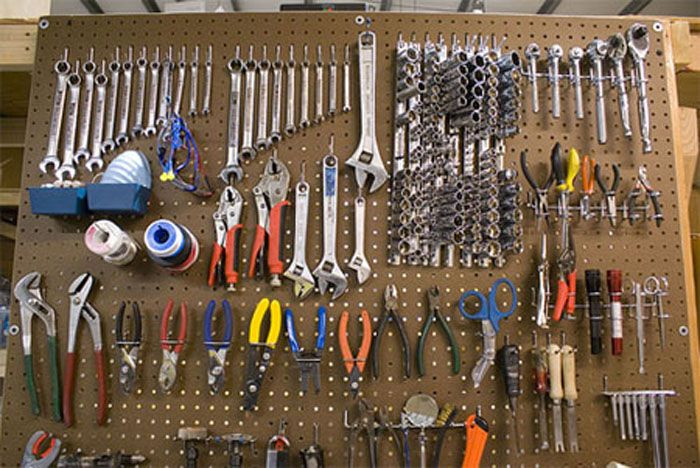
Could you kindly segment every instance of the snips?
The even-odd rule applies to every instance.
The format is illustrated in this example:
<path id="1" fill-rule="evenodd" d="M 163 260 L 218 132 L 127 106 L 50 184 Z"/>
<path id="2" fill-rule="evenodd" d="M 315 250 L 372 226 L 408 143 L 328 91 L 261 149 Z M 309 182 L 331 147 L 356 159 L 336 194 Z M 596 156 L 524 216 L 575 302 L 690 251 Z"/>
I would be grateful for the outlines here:
<path id="1" fill-rule="evenodd" d="M 562 235 L 562 249 L 557 261 L 558 278 L 557 285 L 557 294 L 552 317 L 554 321 L 559 321 L 565 308 L 568 315 L 573 315 L 575 311 L 576 285 L 576 261 L 572 230 L 568 223 L 564 223 Z"/>
<path id="2" fill-rule="evenodd" d="M 258 303 L 251 319 L 249 329 L 248 345 L 249 345 L 246 365 L 244 395 L 244 402 L 243 406 L 245 410 L 252 410 L 257 404 L 261 386 L 266 372 L 270 365 L 272 354 L 277 343 L 281 329 L 281 305 L 276 299 L 271 301 L 267 298 L 263 298 Z M 261 339 L 263 320 L 269 309 L 270 314 L 268 332 L 264 343 Z"/>
<path id="3" fill-rule="evenodd" d="M 30 438 L 25 447 L 21 464 L 20 465 L 21 468 L 49 468 L 58 457 L 61 451 L 61 440 L 54 435 L 42 430 L 38 430 Z"/>
<path id="4" fill-rule="evenodd" d="M 404 323 L 402 318 L 398 312 L 398 293 L 395 285 L 391 284 L 386 286 L 384 294 L 384 308 L 378 325 L 376 329 L 371 351 L 372 369 L 372 374 L 376 380 L 379 376 L 379 357 L 382 337 L 389 323 L 394 323 L 399 333 L 403 352 L 403 364 L 404 376 L 406 379 L 410 378 L 411 370 L 411 354 L 410 345 Z"/>
<path id="5" fill-rule="evenodd" d="M 361 312 L 362 330 L 362 340 L 357 355 L 353 355 L 348 340 L 348 335 L 347 331 L 349 318 L 349 311 L 343 311 L 340 316 L 338 334 L 339 345 L 346 372 L 348 374 L 350 389 L 353 397 L 357 397 L 359 392 L 360 378 L 365 368 L 368 359 L 372 338 L 371 319 L 367 311 L 363 309 Z"/>
<path id="6" fill-rule="evenodd" d="M 171 391 L 176 381 L 177 375 L 177 363 L 185 343 L 187 328 L 187 307 L 185 303 L 181 303 L 179 318 L 178 336 L 174 339 L 169 337 L 169 323 L 174 306 L 174 302 L 171 298 L 166 305 L 161 321 L 160 339 L 162 352 L 162 362 L 159 373 L 159 384 L 163 392 L 167 393 Z"/>
<path id="7" fill-rule="evenodd" d="M 216 300 L 211 300 L 207 306 L 205 311 L 204 326 L 204 344 L 208 354 L 209 363 L 207 371 L 207 380 L 211 394 L 218 394 L 223 386 L 225 379 L 225 369 L 226 355 L 231 345 L 232 334 L 233 330 L 233 318 L 231 305 L 225 298 L 222 302 L 223 317 L 224 321 L 223 335 L 215 338 L 213 330 L 213 324 L 216 305 Z"/>
<path id="8" fill-rule="evenodd" d="M 549 223 L 549 215 L 548 192 L 554 180 L 553 172 L 551 169 L 549 174 L 542 184 L 538 184 L 528 168 L 527 161 L 527 151 L 522 151 L 520 155 L 520 161 L 524 176 L 532 188 L 535 194 L 534 207 L 537 229 L 539 231 L 542 218 L 548 226 Z"/>
<path id="9" fill-rule="evenodd" d="M 133 326 L 127 336 L 124 325 L 126 312 L 126 302 L 121 302 L 116 318 L 115 331 L 116 345 L 120 352 L 119 377 L 120 388 L 124 394 L 130 394 L 133 390 L 136 379 L 138 359 L 138 355 L 142 340 L 142 318 L 139 305 L 133 301 L 131 305 L 132 311 L 131 318 L 131 322 Z"/>
<path id="10" fill-rule="evenodd" d="M 66 366 L 64 373 L 63 413 L 66 426 L 70 427 L 74 422 L 73 407 L 74 383 L 76 371 L 76 364 L 77 358 L 75 352 L 78 328 L 81 317 L 88 323 L 93 342 L 98 390 L 97 415 L 97 424 L 101 425 L 106 422 L 107 400 L 103 349 L 101 331 L 101 319 L 99 313 L 87 300 L 94 283 L 94 277 L 89 273 L 83 273 L 72 282 L 68 290 L 70 297 L 70 309 Z"/>
<path id="11" fill-rule="evenodd" d="M 300 369 L 300 377 L 302 394 L 306 394 L 308 390 L 308 384 L 309 380 L 313 381 L 316 394 L 320 393 L 320 365 L 323 352 L 325 346 L 326 330 L 326 316 L 327 312 L 325 307 L 319 307 L 317 313 L 318 322 L 317 327 L 317 334 L 315 346 L 312 350 L 300 347 L 295 327 L 294 319 L 294 315 L 291 309 L 287 308 L 285 311 L 285 322 L 290 349 Z"/>
<path id="12" fill-rule="evenodd" d="M 253 193 L 257 210 L 257 223 L 255 236 L 253 241 L 248 273 L 248 277 L 263 276 L 266 255 L 271 287 L 278 287 L 282 284 L 279 276 L 283 273 L 284 263 L 281 257 L 283 244 L 284 224 L 286 210 L 290 203 L 286 198 L 290 179 L 289 171 L 283 163 L 278 158 L 275 150 L 265 167 L 258 184 L 253 188 Z"/>
<path id="13" fill-rule="evenodd" d="M 37 272 L 32 272 L 20 279 L 14 289 L 14 294 L 19 303 L 20 309 L 23 352 L 24 356 L 25 374 L 27 390 L 29 394 L 32 414 L 40 415 L 40 406 L 35 382 L 32 355 L 32 320 L 34 316 L 38 317 L 44 324 L 46 330 L 48 351 L 48 357 L 51 380 L 51 395 L 53 420 L 62 421 L 60 387 L 57 353 L 55 310 L 43 299 L 40 287 L 41 283 L 41 274 Z"/>
<path id="14" fill-rule="evenodd" d="M 231 186 L 227 186 L 221 193 L 218 209 L 214 212 L 213 217 L 216 238 L 214 244 L 208 274 L 208 285 L 213 288 L 219 285 L 226 285 L 230 291 L 234 290 L 239 278 L 238 272 L 240 263 L 239 251 L 241 234 L 243 226 L 240 222 L 243 206 L 243 199 L 238 190 Z"/>

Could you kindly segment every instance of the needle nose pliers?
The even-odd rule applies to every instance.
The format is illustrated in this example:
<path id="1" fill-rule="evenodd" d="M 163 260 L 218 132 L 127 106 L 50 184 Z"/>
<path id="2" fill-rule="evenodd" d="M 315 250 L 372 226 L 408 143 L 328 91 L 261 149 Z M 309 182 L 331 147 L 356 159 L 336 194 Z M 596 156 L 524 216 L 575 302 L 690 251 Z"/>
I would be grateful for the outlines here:
<path id="1" fill-rule="evenodd" d="M 243 405 L 245 410 L 252 410 L 257 403 L 263 379 L 271 361 L 272 353 L 277 343 L 281 329 L 281 304 L 276 300 L 271 301 L 267 298 L 263 298 L 257 305 L 250 322 L 248 343 L 249 343 L 246 366 L 246 373 Z M 267 338 L 264 342 L 260 342 L 262 323 L 269 308 L 270 314 L 269 325 Z"/>
<path id="2" fill-rule="evenodd" d="M 160 339 L 163 358 L 159 373 L 159 384 L 162 390 L 167 393 L 172 389 L 175 383 L 177 375 L 177 365 L 180 354 L 184 346 L 187 328 L 187 307 L 185 303 L 181 303 L 179 318 L 179 331 L 176 339 L 169 338 L 169 323 L 174 306 L 174 302 L 171 298 L 166 305 L 161 322 Z"/>
<path id="3" fill-rule="evenodd" d="M 301 389 L 303 394 L 306 394 L 308 387 L 308 381 L 313 380 L 316 393 L 320 393 L 320 363 L 325 345 L 326 331 L 326 311 L 325 307 L 319 307 L 317 312 L 318 322 L 318 332 L 314 349 L 310 350 L 300 347 L 297 336 L 294 321 L 294 316 L 292 310 L 288 308 L 285 311 L 285 322 L 290 348 L 300 370 Z"/>
<path id="4" fill-rule="evenodd" d="M 121 302 L 116 318 L 115 332 L 116 344 L 120 352 L 119 379 L 121 390 L 126 394 L 130 394 L 133 389 L 136 378 L 136 369 L 138 361 L 138 355 L 142 337 L 142 320 L 140 309 L 138 303 L 132 302 L 132 311 L 131 320 L 133 327 L 127 338 L 125 334 L 124 317 L 126 314 L 126 302 Z"/>
<path id="5" fill-rule="evenodd" d="M 520 155 L 520 161 L 524 176 L 532 188 L 535 194 L 535 210 L 536 222 L 538 230 L 540 226 L 540 220 L 544 219 L 545 223 L 549 225 L 549 207 L 547 198 L 549 189 L 554 181 L 553 171 L 550 168 L 550 173 L 542 184 L 538 184 L 529 169 L 527 163 L 527 151 L 522 151 Z"/>
<path id="6" fill-rule="evenodd" d="M 426 318 L 421 333 L 419 340 L 417 354 L 417 362 L 418 372 L 421 377 L 425 374 L 424 355 L 425 344 L 431 327 L 434 322 L 442 329 L 448 340 L 452 355 L 452 371 L 455 375 L 459 373 L 461 365 L 459 353 L 459 348 L 453 333 L 448 323 L 445 319 L 440 310 L 440 293 L 437 286 L 433 286 L 427 291 L 429 313 Z"/>
<path id="7" fill-rule="evenodd" d="M 357 397 L 359 390 L 359 380 L 365 368 L 369 353 L 372 339 L 371 320 L 367 311 L 363 309 L 361 313 L 362 329 L 363 327 L 361 344 L 356 357 L 352 352 L 348 342 L 347 330 L 349 318 L 349 311 L 343 311 L 340 317 L 338 334 L 339 344 L 345 368 L 349 378 L 350 390 L 354 397 Z"/>
<path id="8" fill-rule="evenodd" d="M 223 386 L 225 378 L 225 364 L 227 352 L 231 345 L 233 326 L 232 310 L 229 302 L 225 298 L 222 302 L 224 325 L 223 336 L 215 340 L 213 330 L 213 320 L 216 307 L 216 301 L 211 299 L 205 311 L 204 328 L 204 343 L 208 353 L 209 360 L 209 364 L 207 372 L 207 379 L 210 390 L 213 394 L 217 394 Z"/>
<path id="9" fill-rule="evenodd" d="M 372 367 L 372 374 L 376 380 L 379 376 L 379 358 L 381 342 L 382 337 L 387 326 L 390 322 L 394 323 L 398 331 L 402 346 L 403 354 L 403 363 L 404 375 L 406 379 L 410 378 L 411 370 L 410 358 L 411 354 L 409 341 L 403 320 L 398 311 L 398 293 L 395 285 L 391 284 L 385 288 L 384 297 L 384 308 L 378 325 L 375 332 L 371 353 Z"/>

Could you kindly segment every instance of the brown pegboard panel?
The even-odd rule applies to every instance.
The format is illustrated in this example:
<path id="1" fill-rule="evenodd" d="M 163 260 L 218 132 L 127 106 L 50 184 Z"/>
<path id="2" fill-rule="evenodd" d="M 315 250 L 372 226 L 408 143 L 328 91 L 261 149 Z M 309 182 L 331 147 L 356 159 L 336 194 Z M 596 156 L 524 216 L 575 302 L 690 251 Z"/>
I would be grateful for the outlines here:
<path id="1" fill-rule="evenodd" d="M 668 275 L 671 287 L 666 301 L 668 349 L 660 351 L 654 322 L 647 324 L 647 375 L 638 375 L 633 320 L 625 321 L 625 354 L 612 358 L 609 351 L 609 322 L 605 320 L 605 354 L 590 357 L 587 320 L 581 312 L 578 319 L 553 326 L 553 334 L 565 329 L 568 343 L 578 346 L 578 423 L 580 454 L 535 453 L 536 399 L 531 383 L 531 331 L 535 328 L 530 289 L 534 285 L 538 242 L 531 213 L 525 215 L 525 252 L 512 258 L 502 271 L 387 266 L 388 187 L 368 197 L 367 250 L 375 275 L 360 289 L 350 277 L 351 290 L 332 304 L 316 293 L 299 305 L 288 283 L 273 293 L 266 283 L 245 279 L 235 296 L 206 288 L 205 277 L 213 234 L 211 217 L 217 197 L 204 201 L 156 181 L 149 212 L 142 218 L 117 216 L 115 221 L 139 240 L 149 222 L 164 216 L 189 226 L 204 247 L 198 263 L 185 274 L 171 277 L 141 255 L 131 266 L 120 268 L 101 262 L 83 247 L 82 235 L 92 219 L 56 219 L 32 216 L 27 197 L 22 198 L 17 238 L 14 279 L 36 269 L 44 274 L 45 298 L 57 309 L 60 356 L 65 355 L 68 305 L 66 287 L 82 271 L 92 271 L 99 283 L 90 300 L 102 314 L 109 369 L 109 422 L 104 428 L 94 425 L 96 389 L 89 335 L 81 326 L 75 400 L 77 424 L 71 429 L 30 414 L 23 376 L 21 341 L 18 336 L 10 338 L 0 454 L 3 464 L 17 464 L 29 435 L 40 427 L 57 433 L 71 450 L 80 449 L 89 454 L 118 449 L 144 454 L 154 466 L 182 464 L 182 443 L 174 440 L 179 426 L 204 425 L 215 435 L 243 431 L 258 437 L 256 456 L 245 451 L 247 461 L 262 465 L 266 440 L 275 433 L 280 417 L 286 417 L 294 454 L 311 441 L 313 421 L 321 424 L 320 439 L 329 466 L 343 466 L 349 434 L 342 427 L 343 410 L 351 406 L 337 345 L 337 320 L 342 309 L 357 315 L 364 306 L 377 319 L 386 283 L 399 286 L 400 305 L 414 350 L 426 310 L 425 292 L 432 283 L 441 286 L 444 311 L 460 342 L 462 371 L 457 377 L 450 374 L 449 353 L 441 335 L 429 337 L 426 377 L 403 382 L 397 336 L 384 340 L 381 380 L 362 382 L 363 395 L 376 405 L 386 405 L 396 422 L 405 399 L 417 391 L 433 394 L 440 404 L 450 402 L 460 407 L 460 419 L 480 405 L 491 429 L 483 464 L 601 465 L 615 459 L 637 467 L 652 462 L 650 444 L 619 441 L 602 390 L 602 375 L 609 375 L 611 389 L 656 387 L 656 374 L 663 371 L 667 387 L 680 393 L 668 401 L 668 425 L 672 464 L 680 466 L 697 465 L 698 451 L 689 341 L 678 329 L 687 324 L 688 308 L 683 263 L 689 261 L 681 247 L 679 192 L 673 149 L 667 69 L 670 48 L 665 21 L 661 32 L 652 30 L 652 20 L 644 19 L 653 34 L 648 66 L 654 152 L 643 157 L 637 133 L 636 93 L 630 94 L 634 138 L 628 142 L 620 130 L 614 91 L 606 92 L 609 144 L 596 144 L 593 91 L 584 85 L 586 120 L 574 120 L 572 90 L 563 86 L 562 118 L 554 122 L 546 112 L 531 114 L 526 90 L 522 133 L 507 142 L 507 164 L 514 165 L 520 151 L 527 147 L 533 162 L 545 162 L 556 139 L 593 156 L 609 171 L 612 161 L 621 165 L 623 194 L 631 187 L 638 164 L 647 164 L 653 184 L 661 191 L 666 220 L 659 230 L 650 223 L 610 231 L 603 222 L 577 222 L 574 227 L 580 279 L 585 268 L 619 268 L 637 281 L 651 274 Z M 217 175 L 224 159 L 229 78 L 224 66 L 236 47 L 290 45 L 300 52 L 304 43 L 355 47 L 360 29 L 353 14 L 285 14 L 48 17 L 49 27 L 40 31 L 33 79 L 22 188 L 49 181 L 38 169 L 46 141 L 54 86 L 53 63 L 67 46 L 72 60 L 84 58 L 92 46 L 98 59 L 111 57 L 114 46 L 152 47 L 214 45 L 214 80 L 211 118 L 195 118 L 191 124 L 210 176 Z M 380 150 L 387 165 L 392 154 L 394 51 L 397 34 L 435 37 L 440 33 L 508 35 L 507 48 L 522 51 L 533 40 L 543 46 L 557 42 L 566 49 L 628 29 L 633 19 L 474 15 L 372 14 L 372 27 L 378 38 L 377 109 Z M 265 380 L 258 411 L 247 414 L 240 409 L 248 321 L 258 300 L 267 294 L 294 308 L 301 341 L 311 343 L 317 306 L 327 305 L 329 313 L 327 348 L 322 364 L 322 394 L 299 397 L 298 371 L 283 336 Z M 492 369 L 478 390 L 472 389 L 469 373 L 481 349 L 478 324 L 461 319 L 455 305 L 462 291 L 476 287 L 484 291 L 503 274 L 518 286 L 519 304 L 515 315 L 501 324 L 512 342 L 521 345 L 524 395 L 519 400 L 520 435 L 525 454 L 515 460 L 508 412 L 500 378 Z M 321 223 L 320 167 L 330 133 L 335 134 L 335 151 L 342 162 L 354 151 L 359 133 L 356 71 L 353 66 L 353 110 L 281 142 L 278 152 L 297 181 L 301 161 L 307 161 L 307 177 L 312 187 L 307 258 L 312 269 L 320 257 Z M 202 340 L 202 315 L 208 300 L 231 298 L 235 316 L 234 343 L 228 357 L 226 386 L 222 395 L 209 397 L 206 382 L 206 355 Z M 144 313 L 144 342 L 138 393 L 127 398 L 119 393 L 113 327 L 119 301 L 138 300 Z M 187 300 L 192 316 L 175 392 L 167 396 L 160 395 L 156 380 L 162 356 L 157 339 L 159 322 L 166 299 Z M 354 178 L 344 169 L 340 181 L 338 253 L 344 270 L 352 254 Z M 246 201 L 242 252 L 248 257 L 255 216 L 251 193 L 269 153 L 263 153 L 245 167 L 246 175 L 238 187 Z M 47 414 L 49 385 L 41 327 L 35 326 L 34 352 L 43 411 Z M 464 433 L 456 430 L 447 434 L 442 461 L 446 466 L 460 464 Z M 212 443 L 202 451 L 201 465 L 222 465 L 226 460 L 221 447 Z M 153 138 L 127 144 L 146 152 L 157 175 Z M 386 465 L 397 464 L 392 442 L 383 439 L 380 459 Z M 367 463 L 366 439 L 358 445 L 359 466 Z M 291 258 L 292 236 L 288 230 L 285 241 L 286 258 Z M 416 434 L 412 436 L 413 461 L 418 459 Z M 14 306 L 12 323 L 20 321 Z M 541 83 L 540 96 L 550 95 Z"/>

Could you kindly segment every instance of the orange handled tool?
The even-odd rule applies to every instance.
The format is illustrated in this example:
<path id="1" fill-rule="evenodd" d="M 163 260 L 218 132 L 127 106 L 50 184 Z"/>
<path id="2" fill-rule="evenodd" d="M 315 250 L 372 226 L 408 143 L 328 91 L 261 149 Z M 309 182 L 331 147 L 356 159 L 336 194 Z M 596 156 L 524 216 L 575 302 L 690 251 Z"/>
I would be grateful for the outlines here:
<path id="1" fill-rule="evenodd" d="M 466 434 L 466 440 L 465 453 L 462 465 L 462 468 L 479 468 L 484 449 L 488 438 L 488 423 L 480 415 L 478 410 L 477 413 L 470 415 L 465 422 Z"/>
<path id="2" fill-rule="evenodd" d="M 371 320 L 367 310 L 361 310 L 361 318 L 363 330 L 361 344 L 357 355 L 353 355 L 352 351 L 348 342 L 347 332 L 349 317 L 349 311 L 343 311 L 340 317 L 338 334 L 339 344 L 345 368 L 349 378 L 351 392 L 355 398 L 359 391 L 359 379 L 365 368 L 370 349 L 372 339 Z"/>

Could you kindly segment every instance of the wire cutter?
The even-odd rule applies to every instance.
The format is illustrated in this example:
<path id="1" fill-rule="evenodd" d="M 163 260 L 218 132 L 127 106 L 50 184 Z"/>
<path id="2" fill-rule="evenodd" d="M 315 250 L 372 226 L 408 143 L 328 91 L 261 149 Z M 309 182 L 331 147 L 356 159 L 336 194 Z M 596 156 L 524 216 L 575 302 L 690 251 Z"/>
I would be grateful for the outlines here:
<path id="1" fill-rule="evenodd" d="M 181 303 L 179 318 L 179 329 L 177 338 L 174 340 L 169 337 L 169 323 L 174 306 L 174 302 L 171 298 L 166 305 L 161 321 L 160 339 L 162 352 L 162 362 L 159 373 L 159 384 L 163 392 L 170 392 L 175 383 L 177 375 L 177 365 L 179 357 L 185 343 L 187 328 L 187 307 L 185 303 Z"/>
<path id="2" fill-rule="evenodd" d="M 73 398 L 77 358 L 75 353 L 76 341 L 79 323 L 82 317 L 87 322 L 92 336 L 97 376 L 98 391 L 97 424 L 101 425 L 106 422 L 107 400 L 103 349 L 101 331 L 101 319 L 99 313 L 87 300 L 94 282 L 94 277 L 89 273 L 83 273 L 72 282 L 68 290 L 70 297 L 70 308 L 68 338 L 68 344 L 64 377 L 63 412 L 65 424 L 69 428 L 73 423 Z"/>
<path id="3" fill-rule="evenodd" d="M 308 381 L 312 378 L 317 395 L 320 391 L 320 363 L 325 345 L 326 329 L 326 318 L 327 312 L 325 307 L 319 307 L 317 312 L 318 322 L 318 332 L 315 347 L 312 351 L 300 347 L 296 333 L 294 321 L 294 316 L 292 310 L 288 308 L 285 311 L 285 322 L 290 348 L 300 370 L 301 389 L 303 394 L 306 394 L 308 387 Z"/>
<path id="4" fill-rule="evenodd" d="M 255 236 L 253 241 L 248 273 L 248 277 L 262 276 L 264 271 L 265 250 L 267 250 L 267 263 L 268 271 L 271 276 L 270 283 L 275 288 L 281 285 L 280 276 L 283 272 L 284 264 L 281 258 L 283 247 L 284 222 L 286 210 L 290 203 L 286 198 L 289 185 L 290 177 L 288 169 L 277 157 L 277 152 L 275 151 L 266 165 L 259 182 L 253 189 L 253 193 L 257 210 L 257 223 Z"/>
<path id="5" fill-rule="evenodd" d="M 646 194 L 651 202 L 654 212 L 652 218 L 659 228 L 664 218 L 659 201 L 660 192 L 653 189 L 647 175 L 647 170 L 645 166 L 640 166 L 638 170 L 638 176 L 635 185 L 628 198 L 628 204 L 627 208 L 631 226 L 637 218 L 635 214 L 635 198 L 640 195 L 642 191 Z"/>
<path id="6" fill-rule="evenodd" d="M 41 430 L 35 432 L 30 438 L 25 447 L 20 468 L 49 468 L 58 457 L 60 453 L 62 444 L 59 438 L 45 431 Z"/>
<path id="7" fill-rule="evenodd" d="M 615 194 L 620 181 L 620 173 L 619 168 L 616 164 L 612 164 L 613 178 L 609 189 L 603 180 L 600 165 L 595 166 L 595 178 L 601 190 L 605 196 L 605 201 L 603 207 L 603 213 L 608 217 L 611 227 L 616 227 L 617 210 Z"/>
<path id="8" fill-rule="evenodd" d="M 597 167 L 595 159 L 591 158 L 587 155 L 584 155 L 581 166 L 582 184 L 582 196 L 580 202 L 580 215 L 582 219 L 589 220 L 593 215 L 590 204 L 590 196 L 592 195 L 594 188 L 594 176 L 595 168 Z"/>
<path id="9" fill-rule="evenodd" d="M 460 373 L 461 363 L 459 353 L 459 348 L 454 335 L 448 323 L 445 319 L 440 310 L 440 293 L 437 286 L 433 286 L 427 291 L 429 313 L 425 319 L 419 340 L 417 352 L 417 364 L 419 376 L 425 375 L 424 352 L 427 338 L 431 327 L 434 322 L 442 329 L 448 340 L 452 355 L 452 371 L 454 375 Z"/>
<path id="10" fill-rule="evenodd" d="M 365 368 L 369 353 L 372 339 L 371 319 L 367 311 L 363 309 L 361 312 L 362 330 L 362 339 L 359 350 L 355 357 L 352 352 L 348 342 L 348 335 L 347 331 L 349 318 L 349 311 L 343 311 L 340 317 L 338 335 L 339 344 L 346 372 L 349 376 L 350 390 L 354 397 L 357 397 L 359 390 L 359 379 Z"/>
<path id="11" fill-rule="evenodd" d="M 549 222 L 549 207 L 547 198 L 548 192 L 554 180 L 552 170 L 543 183 L 544 184 L 539 185 L 532 175 L 527 165 L 527 151 L 522 151 L 520 155 L 520 161 L 524 176 L 534 191 L 535 195 L 535 202 L 534 206 L 536 219 L 537 230 L 539 230 L 541 223 L 542 218 L 548 226 Z"/>
<path id="12" fill-rule="evenodd" d="M 366 437 L 369 449 L 369 467 L 374 468 L 377 466 L 377 433 L 375 424 L 376 414 L 374 407 L 363 398 L 357 400 L 358 416 L 350 426 L 349 451 L 349 461 L 348 466 L 352 468 L 354 466 L 355 450 L 355 446 L 359 435 L 362 431 L 366 432 Z"/>
<path id="13" fill-rule="evenodd" d="M 221 194 L 218 208 L 213 215 L 216 238 L 213 248 L 208 275 L 208 285 L 213 288 L 218 284 L 227 285 L 229 290 L 233 291 L 239 279 L 238 273 L 240 261 L 239 255 L 240 239 L 243 226 L 240 222 L 243 205 L 243 199 L 238 190 L 231 186 L 227 186 Z"/>
<path id="14" fill-rule="evenodd" d="M 116 344 L 120 352 L 119 379 L 121 390 L 126 394 L 130 394 L 133 389 L 136 378 L 136 369 L 138 361 L 138 355 L 141 344 L 142 336 L 142 317 L 138 303 L 132 302 L 132 310 L 131 321 L 133 324 L 133 328 L 130 333 L 127 341 L 124 331 L 124 319 L 126 307 L 126 302 L 121 302 L 116 318 L 115 332 Z"/>
<path id="15" fill-rule="evenodd" d="M 40 406 L 34 376 L 32 350 L 32 319 L 35 315 L 43 322 L 46 329 L 48 352 L 48 358 L 51 380 L 51 394 L 53 419 L 58 422 L 62 420 L 60 386 L 58 365 L 55 314 L 54 309 L 43 299 L 40 287 L 41 281 L 41 274 L 37 272 L 32 272 L 20 279 L 14 289 L 14 294 L 20 305 L 22 336 L 26 384 L 30 399 L 32 414 L 40 415 Z"/>
<path id="16" fill-rule="evenodd" d="M 218 394 L 224 384 L 226 355 L 231 343 L 233 328 L 233 317 L 230 303 L 225 298 L 222 303 L 224 322 L 224 328 L 223 337 L 217 340 L 214 340 L 212 329 L 214 315 L 216 307 L 216 300 L 211 300 L 208 304 L 205 311 L 204 328 L 204 342 L 209 358 L 209 364 L 207 372 L 207 380 L 211 393 Z"/>
<path id="17" fill-rule="evenodd" d="M 281 304 L 276 300 L 271 301 L 267 298 L 263 298 L 258 303 L 251 319 L 249 329 L 248 348 L 244 394 L 244 410 L 252 410 L 257 403 L 263 379 L 271 361 L 272 353 L 277 343 L 281 329 Z M 265 343 L 260 341 L 262 324 L 264 317 L 269 309 L 270 313 L 268 333 Z"/>
<path id="18" fill-rule="evenodd" d="M 384 297 L 384 308 L 378 325 L 375 331 L 371 352 L 372 370 L 373 376 L 376 380 L 379 376 L 379 356 L 382 336 L 389 322 L 394 323 L 399 333 L 403 351 L 403 363 L 404 375 L 406 379 L 410 378 L 411 368 L 410 362 L 411 358 L 410 344 L 402 317 L 398 314 L 398 293 L 395 284 L 390 284 L 385 288 Z"/>

